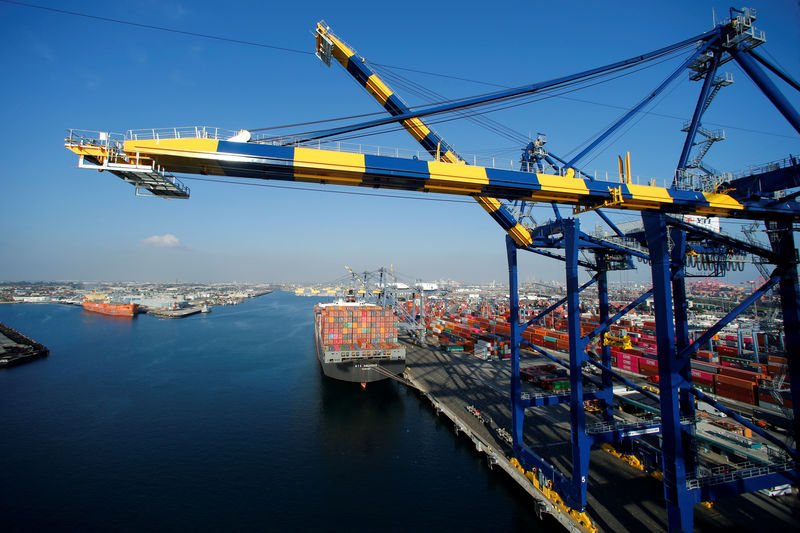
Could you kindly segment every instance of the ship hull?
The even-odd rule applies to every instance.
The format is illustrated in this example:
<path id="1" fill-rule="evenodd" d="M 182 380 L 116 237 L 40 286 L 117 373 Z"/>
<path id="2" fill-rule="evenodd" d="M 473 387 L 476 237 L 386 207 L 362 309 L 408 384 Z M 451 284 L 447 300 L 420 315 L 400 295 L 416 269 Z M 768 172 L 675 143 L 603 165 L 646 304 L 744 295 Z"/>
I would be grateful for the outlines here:
<path id="1" fill-rule="evenodd" d="M 343 381 L 359 383 L 368 383 L 387 379 L 389 377 L 372 369 L 379 366 L 386 371 L 396 375 L 402 374 L 405 367 L 405 361 L 386 361 L 366 359 L 358 362 L 338 363 L 320 363 L 323 372 L 327 377 Z"/>
<path id="2" fill-rule="evenodd" d="M 113 304 L 100 302 L 84 301 L 83 308 L 88 311 L 112 316 L 133 317 L 136 313 L 138 309 L 138 304 Z"/>

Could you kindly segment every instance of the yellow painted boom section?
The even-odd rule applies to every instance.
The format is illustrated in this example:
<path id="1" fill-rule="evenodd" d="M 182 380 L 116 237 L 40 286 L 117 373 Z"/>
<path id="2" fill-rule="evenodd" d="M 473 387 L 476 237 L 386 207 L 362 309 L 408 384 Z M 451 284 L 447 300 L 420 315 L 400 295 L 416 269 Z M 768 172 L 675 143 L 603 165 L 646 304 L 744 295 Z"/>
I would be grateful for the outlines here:
<path id="1" fill-rule="evenodd" d="M 382 105 L 384 105 L 388 99 L 393 93 L 377 75 L 373 75 L 368 78 L 366 85 L 366 90 Z"/>
<path id="2" fill-rule="evenodd" d="M 531 245 L 533 241 L 527 229 L 523 227 L 519 222 L 514 227 L 507 229 L 507 233 L 511 236 L 518 245 L 523 247 Z M 491 215 L 500 209 L 502 205 L 496 198 L 479 196 L 474 197 L 479 205 Z"/>
<path id="3" fill-rule="evenodd" d="M 89 156 L 96 157 L 99 159 L 107 157 L 109 153 L 105 147 L 96 145 L 87 145 L 67 144 L 66 147 L 71 151 L 80 156 Z"/>
<path id="4" fill-rule="evenodd" d="M 333 48 L 332 55 L 346 70 L 350 61 L 356 60 L 356 53 L 330 32 L 326 26 L 317 23 L 317 41 L 318 53 L 320 53 L 322 45 L 321 36 L 323 35 L 330 40 Z M 384 107 L 388 99 L 393 93 L 389 88 L 377 75 L 373 74 L 367 79 L 366 90 Z M 418 142 L 422 142 L 431 132 L 430 128 L 419 118 L 414 117 L 401 122 L 401 124 Z M 521 246 L 527 246 L 533 242 L 529 232 L 518 222 L 515 227 L 507 230 L 508 234 Z M 494 198 L 476 197 L 477 202 L 488 212 L 492 213 L 501 207 L 500 202 Z M 466 167 L 466 163 L 456 154 L 450 150 L 439 156 L 442 162 L 460 165 Z M 430 187 L 428 190 L 446 193 L 474 193 L 472 189 L 447 187 Z M 485 170 L 473 173 L 469 176 L 483 183 L 488 183 Z M 444 181 L 452 181 L 452 178 L 446 177 Z M 435 174 L 431 171 L 431 183 Z"/>
<path id="5" fill-rule="evenodd" d="M 401 122 L 403 126 L 417 141 L 423 140 L 430 133 L 430 129 L 418 118 L 412 118 Z"/>
<path id="6" fill-rule="evenodd" d="M 560 176 L 545 174 L 535 174 L 542 188 L 541 190 L 543 194 L 553 193 L 556 199 L 562 195 L 574 196 L 588 195 L 589 191 L 583 179 L 565 176 Z"/>
<path id="7" fill-rule="evenodd" d="M 672 204 L 673 200 L 666 188 L 642 185 L 628 184 L 627 187 L 632 197 L 631 199 L 625 199 L 625 204 L 632 206 L 637 206 L 645 208 L 652 207 L 656 207 L 665 204 Z"/>
<path id="8" fill-rule="evenodd" d="M 294 176 L 299 181 L 321 182 L 348 185 L 359 185 L 363 180 L 363 176 L 366 167 L 364 154 L 326 151 L 296 147 L 294 151 Z"/>
<path id="9" fill-rule="evenodd" d="M 193 138 L 187 138 L 183 139 L 158 139 L 136 140 L 124 140 L 124 151 L 130 153 L 149 153 L 163 155 L 190 156 L 203 153 L 216 153 L 218 146 L 218 140 L 213 139 Z"/>
<path id="10" fill-rule="evenodd" d="M 432 161 L 428 161 L 428 168 L 430 176 L 427 182 L 433 185 L 442 185 L 446 187 L 456 187 L 456 189 L 462 189 L 473 192 L 478 191 L 489 184 L 489 181 L 484 167 L 480 167 Z"/>
<path id="11" fill-rule="evenodd" d="M 346 68 L 349 58 L 355 55 L 355 52 L 337 38 L 318 22 L 317 27 L 319 33 L 325 35 L 333 44 L 333 56 L 338 61 Z"/>
<path id="12" fill-rule="evenodd" d="M 699 208 L 697 213 L 708 214 L 723 214 L 728 213 L 731 211 L 740 211 L 744 209 L 744 206 L 739 202 L 727 194 L 711 193 L 702 193 L 709 204 L 708 208 Z"/>

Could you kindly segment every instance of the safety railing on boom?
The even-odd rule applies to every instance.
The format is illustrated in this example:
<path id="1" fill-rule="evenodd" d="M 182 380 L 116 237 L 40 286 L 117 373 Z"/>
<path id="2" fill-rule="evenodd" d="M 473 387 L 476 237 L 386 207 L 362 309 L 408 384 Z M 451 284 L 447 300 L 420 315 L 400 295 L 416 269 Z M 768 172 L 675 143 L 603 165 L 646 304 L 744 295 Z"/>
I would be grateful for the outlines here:
<path id="1" fill-rule="evenodd" d="M 247 142 L 277 146 L 294 146 L 349 153 L 428 161 L 435 159 L 428 151 L 422 149 L 417 150 L 395 147 L 363 144 L 321 139 L 310 140 L 292 136 L 276 136 L 256 133 L 251 135 Z M 224 141 L 233 139 L 246 130 L 235 130 L 206 126 L 186 126 L 182 127 L 154 128 L 129 130 L 124 134 L 110 134 L 121 151 L 123 140 L 207 139 Z M 502 170 L 518 171 L 519 161 L 515 159 L 479 154 L 459 154 L 459 158 L 472 166 Z M 76 140 L 80 134 L 87 144 L 96 143 L 101 132 L 93 132 L 78 130 L 69 130 Z M 618 183 L 618 178 L 606 172 L 594 171 L 595 180 Z M 669 181 L 665 178 L 648 177 L 645 181 L 649 184 L 666 186 Z M 633 182 L 640 182 L 640 178 L 636 176 Z M 566 174 L 566 169 L 562 169 L 562 175 Z"/>
<path id="2" fill-rule="evenodd" d="M 189 198 L 190 188 L 184 184 L 160 165 L 156 164 L 149 156 L 125 151 L 126 138 L 124 134 L 70 129 L 64 143 L 69 147 L 80 148 L 79 152 L 86 149 L 88 153 L 80 156 L 79 167 L 106 170 L 135 185 L 139 196 L 155 196 Z M 140 194 L 141 190 L 146 190 L 153 194 Z M 84 159 L 88 156 L 89 160 Z"/>
<path id="3" fill-rule="evenodd" d="M 111 149 L 122 150 L 125 138 L 123 134 L 74 129 L 69 129 L 66 141 L 75 145 L 100 146 Z"/>

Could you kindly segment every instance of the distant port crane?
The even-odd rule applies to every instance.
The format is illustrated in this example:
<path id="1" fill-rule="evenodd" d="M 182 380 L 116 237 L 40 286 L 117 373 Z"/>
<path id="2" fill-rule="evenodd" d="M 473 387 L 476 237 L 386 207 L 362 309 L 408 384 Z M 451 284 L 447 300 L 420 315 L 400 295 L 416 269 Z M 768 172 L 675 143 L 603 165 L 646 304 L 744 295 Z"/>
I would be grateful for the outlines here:
<path id="1" fill-rule="evenodd" d="M 781 301 L 792 403 L 800 406 L 800 290 L 793 230 L 800 219 L 800 159 L 794 156 L 739 176 L 711 173 L 701 162 L 710 142 L 690 161 L 691 151 L 701 127 L 701 118 L 719 86 L 718 67 L 734 60 L 799 134 L 800 116 L 763 68 L 797 91 L 798 82 L 755 51 L 766 39 L 754 26 L 755 10 L 731 10 L 729 19 L 718 22 L 712 30 L 658 50 L 554 80 L 410 111 L 379 78 L 357 67 L 366 65 L 322 24 L 317 27 L 317 49 L 322 59 L 334 57 L 387 109 L 391 116 L 334 129 L 301 139 L 284 139 L 205 127 L 130 131 L 123 135 L 71 130 L 64 145 L 79 156 L 79 167 L 107 171 L 136 186 L 137 193 L 187 199 L 190 191 L 175 176 L 176 172 L 360 186 L 472 196 L 505 231 L 509 269 L 512 370 L 510 389 L 513 451 L 522 468 L 541 473 L 580 523 L 584 525 L 590 448 L 612 442 L 632 452 L 655 454 L 662 469 L 669 530 L 692 531 L 694 504 L 798 481 L 798 451 L 693 387 L 689 356 L 762 296 L 775 288 Z M 545 150 L 543 142 L 526 147 L 519 169 L 467 163 L 423 123 L 423 117 L 503 101 L 647 61 L 692 45 L 690 56 L 661 83 L 570 160 L 559 160 Z M 620 165 L 620 182 L 599 181 L 581 171 L 578 164 L 588 153 L 625 124 L 686 70 L 702 85 L 670 188 L 634 184 L 629 180 L 630 164 Z M 772 267 L 765 282 L 698 338 L 690 342 L 686 293 L 687 257 L 710 257 L 706 274 L 723 275 L 734 257 L 754 256 Z M 768 466 L 718 476 L 701 473 L 696 460 L 695 399 L 714 407 L 778 447 L 784 453 Z M 541 398 L 522 397 L 520 386 L 519 348 L 522 331 L 556 307 L 566 304 L 568 315 L 570 393 Z M 587 357 L 587 344 L 608 331 L 610 326 L 648 297 L 653 298 L 656 321 L 659 395 L 636 386 L 611 368 L 608 344 L 601 347 L 599 362 Z M 517 260 L 520 249 L 564 261 L 568 295 L 536 317 L 520 323 Z M 572 461 L 569 475 L 524 445 L 522 430 L 526 408 L 567 402 L 570 407 Z M 327 138 L 391 123 L 401 123 L 422 145 L 428 158 L 404 158 L 388 153 L 369 153 Z M 613 380 L 621 381 L 659 403 L 660 420 L 647 427 L 626 428 L 612 417 Z M 632 267 L 632 257 L 648 263 L 654 286 L 612 316 L 609 311 L 607 272 Z M 764 222 L 769 246 L 728 236 L 682 215 L 727 217 Z M 580 292 L 597 284 L 600 326 L 582 336 L 579 322 Z M 583 233 L 578 218 L 562 216 L 557 205 L 573 206 L 573 215 L 596 210 L 612 229 L 609 237 Z M 543 224 L 522 224 L 517 217 L 529 213 L 519 201 L 552 204 L 555 219 Z M 641 212 L 642 226 L 634 231 L 623 232 L 601 212 L 605 209 Z M 587 432 L 584 402 L 598 400 L 608 427 Z M 642 443 L 643 434 L 660 434 L 660 451 Z M 590 364 L 602 370 L 599 379 L 583 375 L 582 366 Z M 593 273 L 588 283 L 578 284 L 579 267 Z M 792 432 L 800 435 L 800 416 L 794 408 Z M 706 169 L 701 178 L 684 171 L 693 168 Z M 584 392 L 584 380 L 596 387 Z"/>

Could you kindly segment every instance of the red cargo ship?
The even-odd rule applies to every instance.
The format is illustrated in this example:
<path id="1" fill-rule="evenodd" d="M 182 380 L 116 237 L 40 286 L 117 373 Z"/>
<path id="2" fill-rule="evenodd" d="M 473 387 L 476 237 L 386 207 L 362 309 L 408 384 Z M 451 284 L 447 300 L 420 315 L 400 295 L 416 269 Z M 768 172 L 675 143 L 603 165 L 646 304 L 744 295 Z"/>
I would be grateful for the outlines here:
<path id="1" fill-rule="evenodd" d="M 105 295 L 95 294 L 91 294 L 84 297 L 83 306 L 85 310 L 113 316 L 132 317 L 138 312 L 138 304 L 125 303 L 108 299 Z"/>

